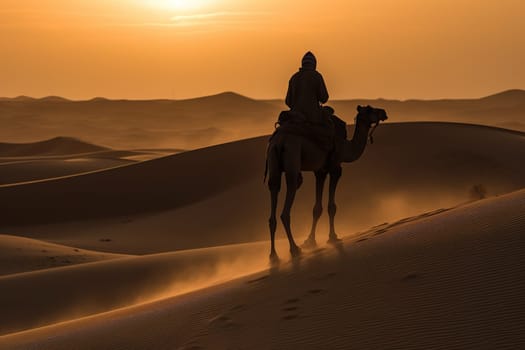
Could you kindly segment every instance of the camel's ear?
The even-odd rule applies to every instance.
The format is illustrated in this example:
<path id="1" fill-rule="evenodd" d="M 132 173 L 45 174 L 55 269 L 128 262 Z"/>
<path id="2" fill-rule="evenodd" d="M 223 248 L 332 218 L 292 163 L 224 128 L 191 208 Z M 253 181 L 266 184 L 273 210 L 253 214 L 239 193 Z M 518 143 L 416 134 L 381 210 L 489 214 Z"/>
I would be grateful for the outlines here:
<path id="1" fill-rule="evenodd" d="M 357 108 L 357 110 L 360 114 L 364 108 L 362 106 L 358 105 Z"/>

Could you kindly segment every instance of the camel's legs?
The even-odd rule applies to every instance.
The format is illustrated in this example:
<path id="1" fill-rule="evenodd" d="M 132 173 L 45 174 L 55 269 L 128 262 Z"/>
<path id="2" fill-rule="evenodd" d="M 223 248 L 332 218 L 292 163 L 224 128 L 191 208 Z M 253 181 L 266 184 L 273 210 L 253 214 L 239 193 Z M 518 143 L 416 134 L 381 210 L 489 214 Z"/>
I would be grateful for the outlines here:
<path id="1" fill-rule="evenodd" d="M 335 202 L 335 197 L 336 189 L 337 185 L 342 173 L 342 169 L 341 166 L 338 166 L 333 169 L 330 172 L 329 192 L 328 209 L 329 218 L 330 226 L 329 238 L 328 242 L 334 243 L 340 241 L 335 231 L 335 227 L 334 223 L 335 219 L 335 216 L 337 209 Z"/>
<path id="2" fill-rule="evenodd" d="M 269 225 L 271 240 L 271 246 L 270 261 L 278 261 L 279 259 L 275 249 L 275 235 L 277 223 L 276 216 L 276 212 L 278 199 L 278 195 L 280 190 L 281 184 L 281 173 L 277 171 L 272 171 L 270 174 L 268 184 L 270 192 L 271 200 L 271 208 L 270 212 Z M 278 168 L 272 168 L 273 170 Z"/>
<path id="3" fill-rule="evenodd" d="M 292 171 L 290 172 L 286 172 L 285 176 L 286 178 L 287 188 L 286 197 L 281 217 L 282 222 L 285 229 L 290 246 L 290 251 L 293 257 L 300 255 L 301 252 L 300 249 L 295 242 L 291 230 L 291 215 L 290 217 L 291 210 L 296 194 L 299 175 L 298 171 Z"/>
<path id="4" fill-rule="evenodd" d="M 316 227 L 319 219 L 322 214 L 322 200 L 325 181 L 327 176 L 327 172 L 323 171 L 315 171 L 316 183 L 316 196 L 315 203 L 313 209 L 313 219 L 311 231 L 309 236 L 304 243 L 303 247 L 315 247 L 316 245 L 315 232 L 316 234 Z"/>
<path id="5" fill-rule="evenodd" d="M 271 212 L 269 220 L 269 225 L 271 240 L 271 248 L 270 259 L 273 260 L 277 260 L 278 258 L 275 248 L 275 235 L 277 223 L 276 218 L 276 211 L 278 196 L 278 191 L 276 190 L 271 190 Z"/>
<path id="6" fill-rule="evenodd" d="M 269 221 L 269 226 L 271 241 L 270 261 L 276 264 L 279 260 L 275 247 L 275 236 L 277 224 L 276 213 L 279 191 L 280 193 L 281 185 L 282 169 L 280 169 L 278 151 L 276 148 L 270 148 L 267 153 L 267 168 L 269 176 L 268 179 L 268 185 L 270 192 L 271 205 Z"/>

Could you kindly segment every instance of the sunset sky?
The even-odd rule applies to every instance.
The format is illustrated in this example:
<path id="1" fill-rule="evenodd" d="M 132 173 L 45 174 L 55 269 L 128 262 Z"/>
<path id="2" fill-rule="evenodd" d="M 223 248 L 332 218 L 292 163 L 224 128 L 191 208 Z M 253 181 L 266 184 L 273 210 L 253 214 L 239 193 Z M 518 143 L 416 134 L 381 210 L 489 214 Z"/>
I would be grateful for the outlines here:
<path id="1" fill-rule="evenodd" d="M 413 98 L 477 97 L 512 88 L 525 88 L 525 1 L 519 0 L 264 0 L 2 0 L 0 7 L 0 36 L 2 47 L 0 58 L 0 96 L 26 95 L 39 97 L 57 95 L 75 99 L 85 99 L 97 96 L 112 98 L 184 98 L 233 91 L 255 98 L 284 98 L 289 77 L 299 66 L 302 55 L 309 49 L 318 57 L 318 68 L 323 74 L 332 98 L 378 97 L 404 99 Z"/>

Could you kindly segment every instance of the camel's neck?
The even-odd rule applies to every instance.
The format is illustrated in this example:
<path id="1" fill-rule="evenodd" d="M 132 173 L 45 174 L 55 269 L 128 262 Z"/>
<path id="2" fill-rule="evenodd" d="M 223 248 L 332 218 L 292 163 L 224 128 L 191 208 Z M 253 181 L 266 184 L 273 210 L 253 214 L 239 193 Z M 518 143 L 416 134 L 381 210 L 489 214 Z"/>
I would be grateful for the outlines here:
<path id="1" fill-rule="evenodd" d="M 370 129 L 370 125 L 366 122 L 357 119 L 355 128 L 354 133 L 352 140 L 346 140 L 344 146 L 343 162 L 352 162 L 360 158 L 364 151 L 366 147 L 368 139 L 368 134 Z"/>

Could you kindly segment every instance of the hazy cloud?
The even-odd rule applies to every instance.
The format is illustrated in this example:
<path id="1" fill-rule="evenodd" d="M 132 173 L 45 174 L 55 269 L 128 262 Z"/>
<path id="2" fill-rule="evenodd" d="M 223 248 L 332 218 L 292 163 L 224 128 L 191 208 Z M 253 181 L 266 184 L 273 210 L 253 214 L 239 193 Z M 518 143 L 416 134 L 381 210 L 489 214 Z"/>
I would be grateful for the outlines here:
<path id="1" fill-rule="evenodd" d="M 268 13 L 260 12 L 233 12 L 223 11 L 221 12 L 203 13 L 188 15 L 179 15 L 171 17 L 171 23 L 176 26 L 191 26 L 208 24 L 219 23 L 224 24 L 252 22 L 254 20 L 266 16 Z"/>
<path id="2" fill-rule="evenodd" d="M 178 15 L 170 17 L 167 21 L 144 22 L 140 23 L 121 23 L 120 26 L 136 26 L 159 27 L 174 27 L 191 29 L 191 32 L 202 29 L 209 31 L 213 26 L 218 27 L 223 27 L 231 25 L 242 25 L 246 26 L 269 16 L 269 13 L 265 12 L 237 12 L 221 11 L 219 12 L 201 13 L 186 15 Z"/>

